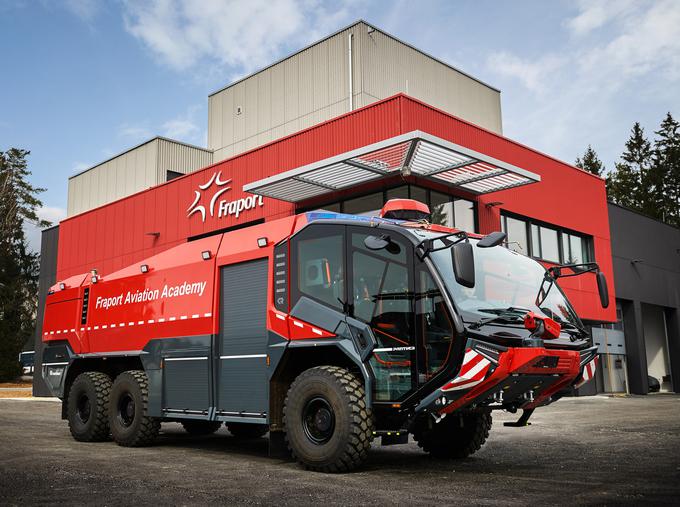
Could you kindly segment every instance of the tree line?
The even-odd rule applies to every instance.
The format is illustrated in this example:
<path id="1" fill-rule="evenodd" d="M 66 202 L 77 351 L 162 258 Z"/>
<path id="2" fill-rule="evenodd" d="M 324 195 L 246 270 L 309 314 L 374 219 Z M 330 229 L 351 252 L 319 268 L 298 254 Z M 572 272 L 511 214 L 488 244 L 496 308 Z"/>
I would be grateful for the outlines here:
<path id="1" fill-rule="evenodd" d="M 32 186 L 28 181 L 30 173 L 26 159 L 29 151 L 13 148 L 4 152 L 0 151 L 0 381 L 11 380 L 22 373 L 18 361 L 18 356 L 24 346 L 33 336 L 36 316 L 39 267 L 39 254 L 32 252 L 28 249 L 23 226 L 26 221 L 43 228 L 51 224 L 39 218 L 36 211 L 43 205 L 37 196 L 43 189 Z"/>
<path id="2" fill-rule="evenodd" d="M 644 130 L 637 121 L 633 126 L 630 135 L 625 144 L 625 149 L 613 170 L 607 171 L 593 148 L 589 145 L 582 157 L 576 159 L 575 166 L 605 178 L 608 199 L 613 202 L 640 212 L 646 215 L 680 228 L 680 123 L 674 119 L 669 111 L 655 133 L 655 137 L 651 142 L 646 136 Z"/>

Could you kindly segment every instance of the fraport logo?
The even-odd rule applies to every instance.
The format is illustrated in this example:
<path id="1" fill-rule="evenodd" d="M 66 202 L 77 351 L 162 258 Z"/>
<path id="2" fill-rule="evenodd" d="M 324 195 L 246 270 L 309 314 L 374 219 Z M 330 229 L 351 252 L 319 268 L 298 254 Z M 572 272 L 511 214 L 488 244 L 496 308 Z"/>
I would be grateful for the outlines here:
<path id="1" fill-rule="evenodd" d="M 207 213 L 212 217 L 216 217 L 221 218 L 230 215 L 238 218 L 242 212 L 263 206 L 263 197 L 254 195 L 232 201 L 219 198 L 225 193 L 231 189 L 230 183 L 232 179 L 221 180 L 222 174 L 220 171 L 213 174 L 211 178 L 204 184 L 198 186 L 199 190 L 195 190 L 195 196 L 194 200 L 187 210 L 187 217 L 191 217 L 194 213 L 200 213 L 203 222 L 205 222 Z M 203 194 L 208 194 L 212 187 L 218 189 L 213 195 L 209 203 L 208 209 L 202 204 L 199 203 Z"/>

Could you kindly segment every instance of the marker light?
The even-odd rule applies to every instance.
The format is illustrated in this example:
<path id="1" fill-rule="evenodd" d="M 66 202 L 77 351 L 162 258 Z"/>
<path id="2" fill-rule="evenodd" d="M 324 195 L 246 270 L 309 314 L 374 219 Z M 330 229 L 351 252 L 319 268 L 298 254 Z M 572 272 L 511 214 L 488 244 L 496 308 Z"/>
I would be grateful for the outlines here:
<path id="1" fill-rule="evenodd" d="M 149 269 L 148 265 L 144 264 L 143 263 L 140 267 L 142 273 L 146 273 L 150 270 Z"/>
<path id="2" fill-rule="evenodd" d="M 209 251 L 202 251 L 202 256 L 203 260 L 209 260 L 211 257 L 211 252 Z"/>
<path id="3" fill-rule="evenodd" d="M 65 283 L 63 283 L 63 282 L 59 284 L 60 290 L 64 290 L 66 288 Z"/>
<path id="4" fill-rule="evenodd" d="M 258 247 L 262 248 L 267 246 L 268 241 L 266 237 L 260 237 L 262 238 L 258 238 L 257 241 Z"/>

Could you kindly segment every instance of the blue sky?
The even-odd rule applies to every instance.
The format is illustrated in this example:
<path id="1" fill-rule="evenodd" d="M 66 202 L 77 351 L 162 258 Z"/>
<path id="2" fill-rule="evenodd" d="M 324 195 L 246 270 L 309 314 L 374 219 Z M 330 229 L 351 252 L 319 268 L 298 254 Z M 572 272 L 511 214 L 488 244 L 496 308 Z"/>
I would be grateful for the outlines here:
<path id="1" fill-rule="evenodd" d="M 157 134 L 205 146 L 207 123 L 207 95 L 234 80 L 361 18 L 502 90 L 504 135 L 571 163 L 590 142 L 610 169 L 615 163 L 634 121 L 640 121 L 650 136 L 668 110 L 680 118 L 680 2 L 674 0 L 511 1 L 418 1 L 387 1 L 251 0 L 241 2 L 204 0 L 101 1 L 93 0 L 0 0 L 0 50 L 3 58 L 0 79 L 0 150 L 18 146 L 31 150 L 30 162 L 34 184 L 45 187 L 43 217 L 57 221 L 65 214 L 67 177 Z M 38 234 L 29 231 L 34 244 Z"/>

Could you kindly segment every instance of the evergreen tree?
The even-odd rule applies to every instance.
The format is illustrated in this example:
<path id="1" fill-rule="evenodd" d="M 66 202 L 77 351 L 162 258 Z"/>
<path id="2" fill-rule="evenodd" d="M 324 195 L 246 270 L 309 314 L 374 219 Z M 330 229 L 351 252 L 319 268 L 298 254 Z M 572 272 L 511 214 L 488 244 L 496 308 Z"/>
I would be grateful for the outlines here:
<path id="1" fill-rule="evenodd" d="M 661 190 L 663 194 L 660 204 L 661 219 L 672 225 L 680 226 L 680 125 L 669 112 L 661 123 L 660 128 L 656 133 L 658 137 L 654 144 L 653 169 L 656 180 L 660 181 Z"/>
<path id="2" fill-rule="evenodd" d="M 615 164 L 615 170 L 610 173 L 607 178 L 607 192 L 610 199 L 614 202 L 649 215 L 655 217 L 659 216 L 658 202 L 658 184 L 654 172 L 650 171 L 652 164 L 652 148 L 650 143 L 645 137 L 643 129 L 637 121 L 632 128 L 630 137 L 626 143 L 626 149 L 621 156 L 622 161 Z"/>
<path id="3" fill-rule="evenodd" d="M 29 221 L 40 227 L 48 226 L 49 222 L 39 219 L 36 210 L 43 204 L 36 196 L 45 189 L 33 187 L 27 180 L 30 173 L 27 166 L 26 158 L 29 151 L 13 148 L 5 152 L 0 152 L 0 380 L 11 380 L 21 373 L 18 361 L 18 356 L 23 346 L 32 335 L 37 304 L 38 255 L 29 251 L 23 229 L 24 221 Z"/>
<path id="4" fill-rule="evenodd" d="M 602 162 L 598 157 L 596 153 L 593 149 L 591 145 L 589 145 L 582 158 L 577 158 L 575 162 L 575 166 L 587 171 L 598 176 L 602 175 L 604 171 L 604 166 Z"/>

